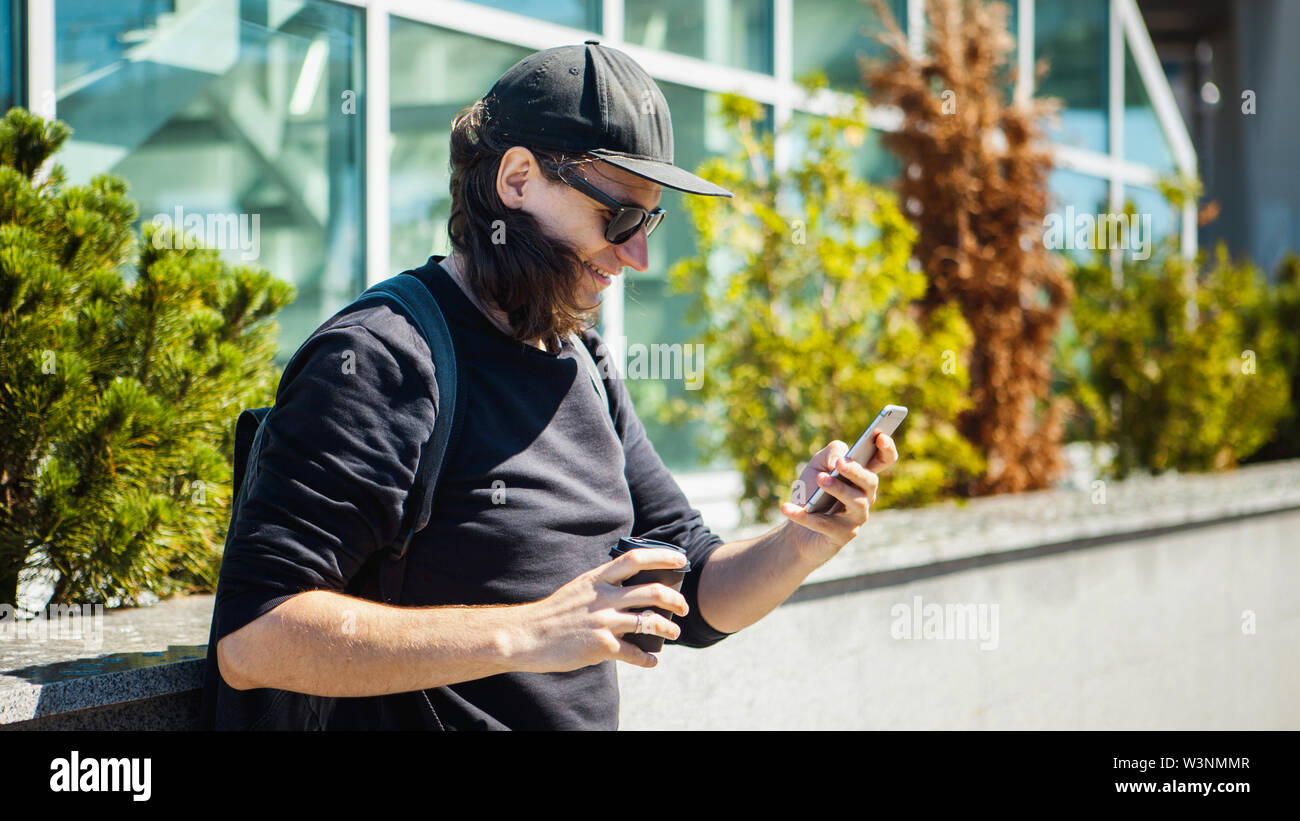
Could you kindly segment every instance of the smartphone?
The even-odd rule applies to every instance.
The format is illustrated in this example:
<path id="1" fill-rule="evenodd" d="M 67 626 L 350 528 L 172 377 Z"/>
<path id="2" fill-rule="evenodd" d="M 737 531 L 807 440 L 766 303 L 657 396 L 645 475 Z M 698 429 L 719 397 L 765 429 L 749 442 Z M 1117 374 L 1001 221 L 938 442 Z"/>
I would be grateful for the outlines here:
<path id="1" fill-rule="evenodd" d="M 908 412 L 907 407 L 891 404 L 885 406 L 848 452 L 847 456 L 864 467 L 876 453 L 875 437 L 878 433 L 893 434 Z M 806 504 L 805 510 L 810 513 L 828 513 L 837 508 L 843 509 L 842 503 L 829 493 L 818 487 Z M 840 477 L 839 469 L 832 471 L 832 477 Z"/>

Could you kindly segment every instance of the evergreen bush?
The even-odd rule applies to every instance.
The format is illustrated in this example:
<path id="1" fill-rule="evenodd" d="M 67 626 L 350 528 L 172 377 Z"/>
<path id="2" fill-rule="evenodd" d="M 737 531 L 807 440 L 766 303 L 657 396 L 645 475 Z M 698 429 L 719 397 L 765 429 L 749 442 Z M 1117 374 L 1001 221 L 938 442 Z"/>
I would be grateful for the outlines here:
<path id="1" fill-rule="evenodd" d="M 272 363 L 278 326 L 271 318 L 294 298 L 294 286 L 258 269 L 225 265 L 216 253 L 147 223 L 137 243 L 133 224 L 138 214 L 122 178 L 99 174 L 86 185 L 67 186 L 63 167 L 47 162 L 71 134 L 67 126 L 14 108 L 0 122 L 0 602 L 15 603 L 20 573 L 45 571 L 54 577 L 54 602 L 104 602 L 111 606 L 137 604 L 144 591 L 160 596 L 214 586 L 229 514 L 233 424 L 241 408 L 271 404 L 279 375 Z"/>

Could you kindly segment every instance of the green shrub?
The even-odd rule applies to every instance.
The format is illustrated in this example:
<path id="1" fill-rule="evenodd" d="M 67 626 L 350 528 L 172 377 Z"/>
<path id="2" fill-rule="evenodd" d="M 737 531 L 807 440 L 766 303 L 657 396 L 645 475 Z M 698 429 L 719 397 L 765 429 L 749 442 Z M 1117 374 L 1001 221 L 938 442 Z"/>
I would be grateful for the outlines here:
<path id="1" fill-rule="evenodd" d="M 293 299 L 294 287 L 261 271 L 223 265 L 215 251 L 184 247 L 186 242 L 146 224 L 137 253 L 132 225 L 138 213 L 121 178 L 99 174 L 86 186 L 67 186 L 63 168 L 52 164 L 46 177 L 38 171 L 70 135 L 68 127 L 13 108 L 0 123 L 0 602 L 15 602 L 20 570 L 50 571 L 55 577 L 54 601 L 136 603 L 144 590 L 159 596 L 214 585 L 229 512 L 233 422 L 241 407 L 271 404 L 278 375 L 272 364 L 278 327 L 271 317 Z"/>
<path id="2" fill-rule="evenodd" d="M 1273 322 L 1282 330 L 1279 351 L 1279 362 L 1287 377 L 1291 402 L 1275 430 L 1272 439 L 1251 457 L 1249 461 L 1300 458 L 1300 408 L 1296 407 L 1300 399 L 1300 255 L 1289 253 L 1276 271 L 1272 285 L 1268 290 L 1261 314 L 1254 317 L 1248 317 L 1248 335 L 1255 336 L 1256 329 Z"/>
<path id="3" fill-rule="evenodd" d="M 798 165 L 783 173 L 773 169 L 773 137 L 755 138 L 752 124 L 762 113 L 754 102 L 725 94 L 722 116 L 743 147 L 734 156 L 707 161 L 699 173 L 736 193 L 734 198 L 689 198 L 688 205 L 698 237 L 698 254 L 676 262 L 668 275 L 673 288 L 689 296 L 688 320 L 702 323 L 707 366 L 698 401 L 672 400 L 663 417 L 676 420 L 703 418 L 722 433 L 715 445 L 744 476 L 742 512 L 747 521 L 773 518 L 772 508 L 791 496 L 792 484 L 809 455 L 837 437 L 850 445 L 885 403 L 908 405 L 911 413 L 898 433 L 900 459 L 883 484 L 878 504 L 915 505 L 935 499 L 982 471 L 982 460 L 953 423 L 969 402 L 967 360 L 972 336 L 957 307 L 947 304 L 926 315 L 915 303 L 926 293 L 927 277 L 909 263 L 915 232 L 899 210 L 893 194 L 854 177 L 846 144 L 866 132 L 862 101 L 852 114 L 824 121 L 813 118 L 801 136 L 808 141 Z"/>
<path id="4" fill-rule="evenodd" d="M 1194 261 L 1184 259 L 1174 244 L 1165 243 L 1145 261 L 1124 257 L 1119 285 L 1114 282 L 1108 256 L 1103 253 L 1073 269 L 1076 292 L 1073 314 L 1076 340 L 1063 351 L 1062 369 L 1070 375 L 1069 390 L 1081 412 L 1075 432 L 1084 440 L 1113 443 L 1117 451 L 1109 473 L 1121 477 L 1136 471 L 1202 471 L 1232 468 L 1267 442 L 1289 406 L 1290 393 L 1283 361 L 1283 330 L 1268 309 L 1269 293 L 1261 274 L 1249 262 L 1235 264 L 1221 245 L 1211 257 L 1203 253 Z"/>

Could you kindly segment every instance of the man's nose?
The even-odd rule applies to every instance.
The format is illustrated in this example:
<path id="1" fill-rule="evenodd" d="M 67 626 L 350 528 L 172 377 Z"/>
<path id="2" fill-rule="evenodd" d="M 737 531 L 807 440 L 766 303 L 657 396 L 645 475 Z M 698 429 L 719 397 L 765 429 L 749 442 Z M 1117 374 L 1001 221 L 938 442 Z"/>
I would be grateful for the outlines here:
<path id="1" fill-rule="evenodd" d="M 622 265 L 629 266 L 640 272 L 645 272 L 648 268 L 648 241 L 644 228 L 640 228 L 633 237 L 622 244 L 614 246 L 616 254 Z"/>

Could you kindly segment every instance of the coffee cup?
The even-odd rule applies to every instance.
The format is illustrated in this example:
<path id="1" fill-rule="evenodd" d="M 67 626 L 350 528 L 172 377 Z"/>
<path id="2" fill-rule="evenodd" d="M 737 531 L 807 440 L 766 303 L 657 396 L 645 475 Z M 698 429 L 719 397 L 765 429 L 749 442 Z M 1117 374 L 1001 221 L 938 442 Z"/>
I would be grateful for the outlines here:
<path id="1" fill-rule="evenodd" d="M 686 565 L 680 568 L 659 568 L 643 570 L 623 581 L 624 587 L 656 583 L 662 584 L 680 592 L 683 582 L 691 567 L 688 559 Z M 685 555 L 685 550 L 673 544 L 644 538 L 632 537 L 623 537 L 610 552 L 611 558 L 616 558 L 633 549 L 660 548 L 672 550 Z M 658 635 L 627 633 L 621 637 L 647 652 L 660 652 L 664 643 L 664 638 Z M 633 609 L 627 612 L 654 612 L 672 621 L 674 613 L 655 607 Z"/>

